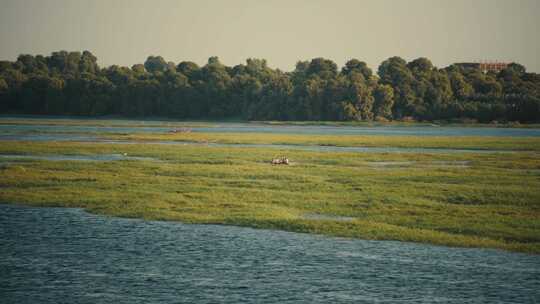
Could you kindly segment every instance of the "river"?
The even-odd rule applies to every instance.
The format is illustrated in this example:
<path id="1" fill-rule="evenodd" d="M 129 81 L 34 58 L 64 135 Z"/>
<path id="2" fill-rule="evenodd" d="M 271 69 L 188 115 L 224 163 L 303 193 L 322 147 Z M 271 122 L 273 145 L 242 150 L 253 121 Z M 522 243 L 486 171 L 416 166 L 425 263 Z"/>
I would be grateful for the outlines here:
<path id="1" fill-rule="evenodd" d="M 257 133 L 290 134 L 337 135 L 374 135 L 397 136 L 493 136 L 516 137 L 540 137 L 540 128 L 461 127 L 453 126 L 372 126 L 335 126 L 313 125 L 274 125 L 259 123 L 228 123 L 208 122 L 203 124 L 195 122 L 185 122 L 181 124 L 188 127 L 194 132 L 227 133 Z M 172 122 L 154 121 L 95 120 L 82 120 L 86 123 L 93 123 L 97 125 L 70 125 L 67 120 L 58 119 L 54 120 L 57 125 L 51 125 L 43 124 L 44 120 L 32 119 L 35 124 L 10 124 L 9 117 L 0 117 L 0 133 L 18 133 L 36 131 L 51 133 L 58 132 L 105 133 L 157 133 L 170 131 L 176 124 Z M 67 125 L 62 125 L 63 121 Z"/>
<path id="2" fill-rule="evenodd" d="M 540 137 L 540 129 L 479 127 L 436 127 L 424 126 L 420 127 L 400 126 L 380 126 L 372 127 L 320 126 L 271 125 L 256 123 L 205 123 L 205 126 L 197 126 L 190 128 L 194 132 L 231 133 L 229 132 L 251 133 L 296 134 L 327 135 L 372 135 L 395 136 L 468 136 L 523 137 Z M 201 145 L 195 142 L 161 141 L 106 140 L 99 138 L 99 133 L 167 133 L 175 127 L 165 125 L 171 122 L 155 121 L 129 121 L 119 120 L 108 121 L 90 120 L 100 126 L 72 125 L 61 119 L 56 119 L 54 123 L 66 122 L 66 125 L 50 125 L 44 124 L 38 119 L 32 119 L 36 124 L 0 124 L 0 140 L 43 141 L 66 141 L 97 142 L 115 144 L 162 144 L 185 145 Z M 391 147 L 354 147 L 320 146 L 275 144 L 245 144 L 207 143 L 203 145 L 221 147 L 240 147 L 269 148 L 283 150 L 301 150 L 325 152 L 409 153 L 478 153 L 509 152 L 490 149 L 417 148 Z M 8 118 L 0 118 L 0 122 Z M 145 126 L 149 124 L 153 126 Z"/>
<path id="3" fill-rule="evenodd" d="M 180 223 L 117 218 L 90 214 L 80 209 L 42 208 L 0 205 L 0 298 L 3 303 L 258 303 L 538 303 L 540 299 L 540 256 L 494 250 L 454 248 L 390 241 L 371 241 L 216 225 L 188 225 Z"/>

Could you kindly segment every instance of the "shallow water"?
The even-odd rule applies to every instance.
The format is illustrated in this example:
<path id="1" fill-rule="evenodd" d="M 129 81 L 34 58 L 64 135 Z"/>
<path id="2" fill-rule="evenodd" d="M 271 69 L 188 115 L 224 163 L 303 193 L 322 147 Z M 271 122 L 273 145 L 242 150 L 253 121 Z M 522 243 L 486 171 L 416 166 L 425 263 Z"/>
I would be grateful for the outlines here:
<path id="1" fill-rule="evenodd" d="M 427 154 L 450 153 L 513 153 L 513 151 L 484 149 L 461 149 L 439 148 L 415 148 L 393 147 L 353 147 L 331 146 L 290 145 L 282 144 L 224 144 L 210 143 L 209 146 L 232 147 L 246 147 L 269 148 L 279 149 L 288 150 L 286 149 L 295 150 L 301 150 L 321 152 L 347 152 L 370 153 L 422 153 Z"/>
<path id="2" fill-rule="evenodd" d="M 208 123 L 209 127 L 192 127 L 193 132 L 215 132 L 219 133 L 238 132 L 250 132 L 296 134 L 357 135 L 387 135 L 392 136 L 404 135 L 427 136 L 526 136 L 530 137 L 540 136 L 540 129 L 485 128 L 477 127 L 407 127 L 389 126 L 365 127 L 303 126 L 271 125 L 248 123 Z M 107 127 L 100 126 L 40 125 L 38 118 L 35 125 L 0 124 L 0 140 L 49 141 L 72 141 L 129 144 L 146 144 L 201 145 L 201 143 L 168 141 L 150 141 L 146 142 L 123 140 L 104 140 L 98 138 L 99 133 L 139 133 L 149 132 L 164 133 L 170 131 L 171 127 L 166 125 L 148 127 L 142 123 L 139 127 L 123 126 L 126 121 L 106 121 L 111 125 Z M 222 144 L 210 143 L 204 145 L 222 147 L 245 147 L 266 148 L 286 150 L 296 150 L 342 152 L 395 153 L 480 153 L 509 152 L 498 150 L 470 149 L 418 148 L 380 147 L 346 147 L 324 146 L 280 145 L 256 144 Z M 156 121 L 157 125 L 161 125 L 165 122 Z M 145 121 L 144 123 L 154 123 L 154 121 Z"/>
<path id="3" fill-rule="evenodd" d="M 329 146 L 305 145 L 269 144 L 238 144 L 216 143 L 207 143 L 176 141 L 146 141 L 124 140 L 113 140 L 101 139 L 91 135 L 76 135 L 56 133 L 36 134 L 0 134 L 0 140 L 11 141 L 67 141 L 88 142 L 118 144 L 150 144 L 173 145 L 194 145 L 216 147 L 229 147 L 260 148 L 264 148 L 286 150 L 298 150 L 322 152 L 347 152 L 370 153 L 424 153 L 428 154 L 449 153 L 511 153 L 514 151 L 484 149 L 460 149 L 438 148 L 412 148 L 390 147 L 351 147 Z"/>
<path id="4" fill-rule="evenodd" d="M 83 141 L 83 142 L 100 140 L 97 136 L 87 134 L 74 134 L 52 133 L 12 133 L 8 132 L 4 133 L 0 132 L 0 140 L 19 141 Z"/>
<path id="5" fill-rule="evenodd" d="M 399 242 L 354 240 L 284 232 L 212 225 L 188 225 L 179 223 L 123 219 L 92 215 L 78 209 L 36 208 L 0 205 L 0 292 L 2 303 L 481 303 L 538 303 L 540 299 L 540 256 L 493 250 L 451 248 Z"/>
<path id="6" fill-rule="evenodd" d="M 253 133 L 301 134 L 334 135 L 376 135 L 399 136 L 498 136 L 535 137 L 540 136 L 540 129 L 497 128 L 479 127 L 429 127 L 431 126 L 417 127 L 389 126 L 359 127 L 335 126 L 289 126 L 283 125 L 279 126 L 257 125 L 244 124 L 246 125 L 230 126 L 224 125 L 217 127 L 210 128 L 206 127 L 196 128 L 192 130 L 196 132 L 216 132 L 225 133 L 229 132 L 234 133 L 238 132 Z"/>
<path id="7" fill-rule="evenodd" d="M 394 126 L 357 127 L 343 126 L 304 126 L 282 125 L 272 125 L 253 123 L 204 123 L 208 126 L 195 126 L 190 128 L 193 132 L 244 133 L 302 134 L 335 135 L 377 135 L 400 136 L 503 136 L 536 137 L 540 136 L 540 128 L 505 128 L 483 127 L 443 127 L 421 126 L 416 127 Z M 0 125 L 0 133 L 19 133 L 35 131 L 48 132 L 61 132 L 116 133 L 161 133 L 170 131 L 175 128 L 165 125 L 161 126 L 131 126 L 127 127 L 122 125 L 122 121 L 108 121 L 109 126 L 69 126 L 40 124 L 40 120 L 36 119 L 36 125 L 24 125 L 8 124 Z M 148 125 L 154 121 L 146 121 Z"/>

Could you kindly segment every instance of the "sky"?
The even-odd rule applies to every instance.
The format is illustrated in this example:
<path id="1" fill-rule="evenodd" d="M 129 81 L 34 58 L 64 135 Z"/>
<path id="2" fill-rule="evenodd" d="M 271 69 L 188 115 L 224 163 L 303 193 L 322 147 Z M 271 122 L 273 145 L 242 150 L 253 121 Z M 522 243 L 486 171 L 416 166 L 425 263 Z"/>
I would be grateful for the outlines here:
<path id="1" fill-rule="evenodd" d="M 19 54 L 47 55 L 57 50 L 78 51 L 88 50 L 97 56 L 101 67 L 116 64 L 126 66 L 144 62 L 149 55 L 159 55 L 172 62 L 190 61 L 205 65 L 209 56 L 218 56 L 225 65 L 244 63 L 247 58 L 265 58 L 271 67 L 287 71 L 293 70 L 297 61 L 321 57 L 331 59 L 341 66 L 351 58 L 362 60 L 375 70 L 382 61 L 393 56 L 399 56 L 409 61 L 419 57 L 427 57 L 439 68 L 455 62 L 471 62 L 484 60 L 518 62 L 532 72 L 540 72 L 540 0 L 285 0 L 217 0 L 211 1 L 149 0 L 0 0 L 0 60 L 15 60 Z"/>

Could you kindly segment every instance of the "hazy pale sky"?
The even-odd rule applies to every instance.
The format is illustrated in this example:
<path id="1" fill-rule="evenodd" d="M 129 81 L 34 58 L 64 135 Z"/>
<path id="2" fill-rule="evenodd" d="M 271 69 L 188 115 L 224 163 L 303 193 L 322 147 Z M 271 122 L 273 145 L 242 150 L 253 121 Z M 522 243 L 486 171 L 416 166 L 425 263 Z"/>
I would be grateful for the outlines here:
<path id="1" fill-rule="evenodd" d="M 529 71 L 540 72 L 540 0 L 354 0 L 348 1 L 290 0 L 282 1 L 244 0 L 187 1 L 159 0 L 148 1 L 124 0 L 0 0 L 0 60 L 15 60 L 20 53 L 47 55 L 56 50 L 89 50 L 96 55 L 101 66 L 116 64 L 130 66 L 144 61 L 148 55 L 161 55 L 168 61 L 178 62 L 186 60 L 204 64 L 209 56 L 218 56 L 222 62 L 228 65 L 244 63 L 246 58 L 266 58 L 270 65 L 290 72 L 297 61 L 320 57 L 332 59 L 341 67 L 350 57 L 366 61 L 374 71 L 382 61 L 391 56 L 400 56 L 407 60 L 423 57 L 429 57 L 436 66 L 443 67 L 454 62 L 486 60 L 514 61 L 525 65 Z"/>

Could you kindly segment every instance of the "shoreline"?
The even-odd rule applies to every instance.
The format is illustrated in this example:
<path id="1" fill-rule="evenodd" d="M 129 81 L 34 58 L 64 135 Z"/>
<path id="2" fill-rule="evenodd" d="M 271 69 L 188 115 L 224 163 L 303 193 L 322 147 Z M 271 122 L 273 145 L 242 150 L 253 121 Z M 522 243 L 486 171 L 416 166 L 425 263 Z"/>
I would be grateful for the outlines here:
<path id="1" fill-rule="evenodd" d="M 10 120 L 19 123 L 24 123 L 25 120 L 39 121 L 48 120 L 57 120 L 59 124 L 71 121 L 75 123 L 79 120 L 79 124 L 88 124 L 94 122 L 110 123 L 114 121 L 121 122 L 132 122 L 136 125 L 153 126 L 146 124 L 150 122 L 157 122 L 156 126 L 161 126 L 164 124 L 178 124 L 182 126 L 189 125 L 203 125 L 219 123 L 220 124 L 249 124 L 275 126 L 317 126 L 340 127 L 416 127 L 436 128 L 441 127 L 457 128 L 461 127 L 474 128 L 504 128 L 533 129 L 540 128 L 540 123 L 520 123 L 512 122 L 490 123 L 474 123 L 460 122 L 438 121 L 417 122 L 405 121 L 390 121 L 386 122 L 368 121 L 277 121 L 229 119 L 179 119 L 171 117 L 138 117 L 116 116 L 82 116 L 60 115 L 36 115 L 0 114 L 0 124 L 5 124 L 4 120 Z M 53 121 L 49 124 L 55 124 Z"/>

